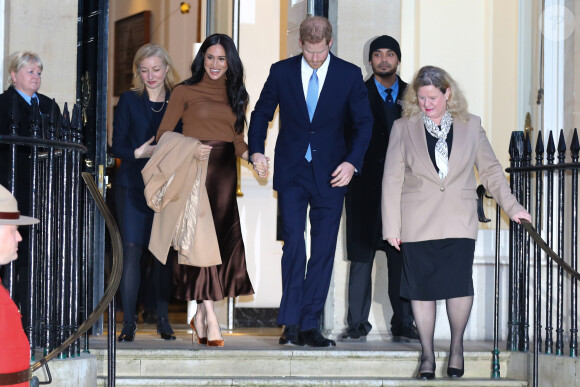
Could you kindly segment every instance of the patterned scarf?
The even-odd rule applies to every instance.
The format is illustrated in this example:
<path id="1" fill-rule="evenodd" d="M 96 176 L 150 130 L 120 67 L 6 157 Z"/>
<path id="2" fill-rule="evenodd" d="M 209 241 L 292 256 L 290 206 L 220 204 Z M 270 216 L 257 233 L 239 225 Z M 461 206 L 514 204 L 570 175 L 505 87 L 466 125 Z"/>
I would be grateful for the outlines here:
<path id="1" fill-rule="evenodd" d="M 447 109 L 442 118 L 440 127 L 431 120 L 431 119 L 421 112 L 421 115 L 426 129 L 433 137 L 438 138 L 435 149 L 435 156 L 436 164 L 439 170 L 438 174 L 442 181 L 448 173 L 448 147 L 446 141 L 447 134 L 448 134 L 452 124 L 452 117 Z"/>

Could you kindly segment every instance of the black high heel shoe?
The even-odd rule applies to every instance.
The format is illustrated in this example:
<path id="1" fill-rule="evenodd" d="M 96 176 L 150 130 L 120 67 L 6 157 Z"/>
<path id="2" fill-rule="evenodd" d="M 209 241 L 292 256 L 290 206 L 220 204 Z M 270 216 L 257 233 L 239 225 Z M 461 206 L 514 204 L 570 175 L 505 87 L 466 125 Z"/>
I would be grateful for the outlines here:
<path id="1" fill-rule="evenodd" d="M 420 365 L 418 379 L 423 380 L 431 380 L 435 378 L 435 374 L 436 366 L 435 360 L 433 360 L 433 370 L 431 371 L 421 371 L 423 360 L 422 360 Z M 433 358 L 435 359 L 434 355 L 433 353 Z"/>
<path id="2" fill-rule="evenodd" d="M 134 341 L 135 335 L 137 328 L 136 323 L 132 322 L 134 323 L 124 323 L 122 331 L 118 339 L 119 342 L 130 342 Z"/>
<path id="3" fill-rule="evenodd" d="M 431 380 L 435 378 L 435 368 L 430 372 L 421 372 L 420 370 L 419 374 L 418 379 L 423 380 Z"/>
<path id="4" fill-rule="evenodd" d="M 159 333 L 162 339 L 167 340 L 175 340 L 176 338 L 172 329 L 168 321 L 168 318 L 164 317 L 159 317 L 157 320 L 157 333 Z"/>
<path id="5" fill-rule="evenodd" d="M 448 366 L 447 371 L 447 373 L 448 377 L 453 378 L 461 378 L 464 374 L 464 359 L 462 362 L 462 367 L 461 369 Z"/>

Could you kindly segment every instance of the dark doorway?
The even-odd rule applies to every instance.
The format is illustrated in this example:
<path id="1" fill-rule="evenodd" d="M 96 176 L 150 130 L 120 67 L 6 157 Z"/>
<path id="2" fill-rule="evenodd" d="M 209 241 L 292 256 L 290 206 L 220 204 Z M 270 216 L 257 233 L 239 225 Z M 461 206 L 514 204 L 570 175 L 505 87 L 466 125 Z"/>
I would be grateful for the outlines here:
<path id="1" fill-rule="evenodd" d="M 83 168 L 93 176 L 102 195 L 106 197 L 106 179 L 105 174 L 107 163 L 106 149 L 107 145 L 107 105 L 108 27 L 108 18 L 109 0 L 79 0 L 78 6 L 77 69 L 77 86 L 76 95 L 77 103 L 82 106 L 84 134 L 84 143 L 88 149 Z M 86 236 L 91 242 L 87 256 L 92 260 L 87 267 L 93 267 L 93 272 L 88 281 L 93 281 L 86 287 L 93 290 L 93 295 L 89 294 L 89 306 L 92 297 L 92 305 L 96 305 L 102 297 L 104 285 L 105 225 L 102 217 L 93 202 L 89 200 L 87 206 L 87 214 L 88 232 Z M 102 318 L 93 329 L 93 334 L 101 334 L 103 330 Z"/>

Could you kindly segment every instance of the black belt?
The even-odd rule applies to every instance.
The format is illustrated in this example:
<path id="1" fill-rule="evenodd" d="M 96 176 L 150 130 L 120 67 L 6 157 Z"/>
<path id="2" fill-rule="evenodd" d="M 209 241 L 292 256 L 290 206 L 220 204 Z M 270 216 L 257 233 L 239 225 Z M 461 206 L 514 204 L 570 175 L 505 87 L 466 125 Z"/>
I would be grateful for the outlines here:
<path id="1" fill-rule="evenodd" d="M 3 386 L 16 384 L 30 381 L 31 373 L 31 369 L 27 369 L 22 371 L 17 372 L 5 373 L 0 373 L 0 386 Z"/>

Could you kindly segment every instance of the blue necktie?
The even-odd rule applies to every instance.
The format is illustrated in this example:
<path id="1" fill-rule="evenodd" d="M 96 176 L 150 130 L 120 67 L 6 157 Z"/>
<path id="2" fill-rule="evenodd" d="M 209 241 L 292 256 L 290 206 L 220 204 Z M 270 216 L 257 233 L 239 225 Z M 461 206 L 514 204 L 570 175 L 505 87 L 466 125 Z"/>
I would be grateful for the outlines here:
<path id="1" fill-rule="evenodd" d="M 392 96 L 392 90 L 393 89 L 389 88 L 387 90 L 386 88 L 387 95 L 386 102 L 390 104 L 394 103 Z"/>
<path id="2" fill-rule="evenodd" d="M 314 69 L 309 81 L 307 92 L 306 102 L 310 120 L 311 122 L 315 111 L 318 99 L 318 89 L 319 91 L 318 78 L 316 72 L 318 70 Z M 306 160 L 309 162 L 312 160 L 311 147 L 309 143 L 305 156 Z"/>
<path id="3" fill-rule="evenodd" d="M 32 106 L 34 100 L 36 100 L 36 102 L 39 108 L 39 111 L 42 115 L 42 112 L 40 112 L 40 103 L 39 99 L 36 94 L 31 98 L 31 100 L 30 105 Z"/>

